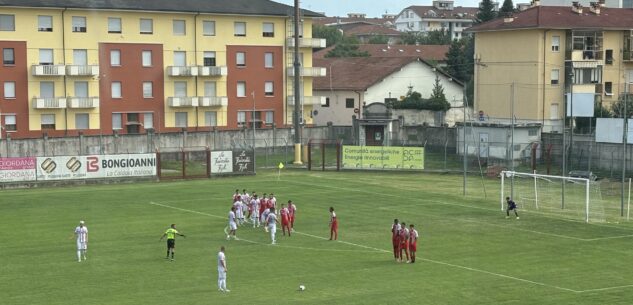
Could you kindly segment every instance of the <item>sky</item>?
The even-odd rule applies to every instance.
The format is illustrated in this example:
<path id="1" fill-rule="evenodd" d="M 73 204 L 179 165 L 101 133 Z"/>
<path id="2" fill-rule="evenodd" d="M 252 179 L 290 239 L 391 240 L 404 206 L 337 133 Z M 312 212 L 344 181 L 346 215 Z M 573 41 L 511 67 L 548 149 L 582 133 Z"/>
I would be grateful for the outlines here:
<path id="1" fill-rule="evenodd" d="M 427 6 L 432 5 L 432 0 L 343 0 L 300 0 L 300 7 L 306 9 L 317 12 L 325 12 L 326 16 L 345 16 L 349 13 L 364 13 L 369 17 L 379 17 L 386 12 L 390 14 L 398 14 L 405 8 L 412 5 Z M 479 0 L 455 0 L 454 5 L 459 6 L 477 7 Z M 273 1 L 290 5 L 294 5 L 294 0 L 273 0 Z"/>

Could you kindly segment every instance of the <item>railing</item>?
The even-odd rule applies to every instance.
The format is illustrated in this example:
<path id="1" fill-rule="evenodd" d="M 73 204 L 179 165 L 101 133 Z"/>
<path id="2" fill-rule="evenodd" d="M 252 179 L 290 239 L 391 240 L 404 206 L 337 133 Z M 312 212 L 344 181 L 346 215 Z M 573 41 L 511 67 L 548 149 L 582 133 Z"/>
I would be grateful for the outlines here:
<path id="1" fill-rule="evenodd" d="M 198 67 L 196 66 L 168 66 L 167 69 L 167 74 L 170 76 L 197 76 L 198 74 Z"/>
<path id="2" fill-rule="evenodd" d="M 56 97 L 51 98 L 47 98 L 35 97 L 32 101 L 32 105 L 34 109 L 62 109 L 67 108 L 66 102 L 67 102 L 66 98 Z"/>
<path id="3" fill-rule="evenodd" d="M 299 41 L 299 47 L 302 48 L 325 48 L 326 46 L 326 40 L 321 38 L 300 38 Z M 288 39 L 287 37 L 287 43 L 288 47 L 294 47 L 295 45 L 294 39 L 293 37 L 289 37 Z"/>
<path id="4" fill-rule="evenodd" d="M 168 97 L 168 105 L 171 107 L 197 107 L 198 105 L 198 97 Z"/>
<path id="5" fill-rule="evenodd" d="M 198 97 L 199 101 L 199 106 L 202 107 L 228 106 L 228 98 L 226 97 L 210 96 L 204 96 L 202 97 Z"/>
<path id="6" fill-rule="evenodd" d="M 300 76 L 305 77 L 322 77 L 326 76 L 326 68 L 322 67 L 301 67 L 300 72 Z M 294 67 L 288 67 L 287 69 L 287 73 L 288 77 L 294 77 Z"/>
<path id="7" fill-rule="evenodd" d="M 326 97 L 322 96 L 303 96 L 302 98 L 301 96 L 302 104 L 305 105 L 321 105 L 325 104 L 326 100 Z M 287 96 L 288 106 L 294 106 L 295 104 L 295 97 L 293 96 Z"/>
<path id="8" fill-rule="evenodd" d="M 97 65 L 68 65 L 70 66 L 66 66 L 66 74 L 70 76 L 97 76 L 99 73 L 99 66 Z"/>
<path id="9" fill-rule="evenodd" d="M 84 108 L 94 108 L 99 107 L 99 97 L 68 97 L 68 108 L 75 108 L 79 109 Z"/>
<path id="10" fill-rule="evenodd" d="M 229 73 L 226 66 L 199 66 L 197 67 L 198 71 L 198 75 L 201 76 L 225 76 Z"/>
<path id="11" fill-rule="evenodd" d="M 64 76 L 65 74 L 65 66 L 63 65 L 33 65 L 32 68 L 32 72 L 33 76 Z"/>

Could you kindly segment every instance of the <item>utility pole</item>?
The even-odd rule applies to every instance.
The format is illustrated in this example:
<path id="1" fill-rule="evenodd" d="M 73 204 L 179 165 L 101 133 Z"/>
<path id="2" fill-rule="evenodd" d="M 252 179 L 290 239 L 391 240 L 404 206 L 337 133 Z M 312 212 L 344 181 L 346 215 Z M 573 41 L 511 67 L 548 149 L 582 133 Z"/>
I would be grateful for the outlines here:
<path id="1" fill-rule="evenodd" d="M 513 81 L 511 88 L 511 136 L 510 155 L 511 169 L 513 173 L 515 171 L 514 164 L 514 137 L 515 115 L 514 107 L 515 101 L 515 82 Z M 514 173 L 511 177 L 511 197 L 513 201 L 514 199 Z"/>
<path id="2" fill-rule="evenodd" d="M 463 196 L 466 196 L 467 174 L 467 160 L 466 153 L 467 155 L 466 134 L 466 123 L 467 99 L 467 83 L 464 83 L 463 102 Z"/>
<path id="3" fill-rule="evenodd" d="M 622 163 L 621 198 L 621 216 L 624 216 L 624 187 L 625 183 L 626 167 L 627 163 L 626 160 L 627 144 L 628 122 L 627 104 L 628 102 L 628 84 L 629 83 L 625 82 L 624 95 L 624 104 L 623 121 L 624 119 L 623 126 L 623 150 Z"/>
<path id="4" fill-rule="evenodd" d="M 299 122 L 300 112 L 301 98 L 300 96 L 301 92 L 299 87 L 300 83 L 300 76 L 299 45 L 300 41 L 299 36 L 299 29 L 300 15 L 299 0 L 294 0 L 294 47 L 294 60 L 293 64 L 294 72 L 294 83 L 293 87 L 294 91 L 294 107 L 293 116 L 294 138 L 294 147 L 295 151 L 293 164 L 300 165 L 302 164 L 301 157 L 301 149 L 300 126 Z"/>

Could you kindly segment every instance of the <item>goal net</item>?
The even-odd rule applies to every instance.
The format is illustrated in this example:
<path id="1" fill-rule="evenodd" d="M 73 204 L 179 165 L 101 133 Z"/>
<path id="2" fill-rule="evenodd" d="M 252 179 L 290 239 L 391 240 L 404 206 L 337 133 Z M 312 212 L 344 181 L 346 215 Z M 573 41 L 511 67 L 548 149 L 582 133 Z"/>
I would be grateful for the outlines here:
<path id="1" fill-rule="evenodd" d="M 502 211 L 506 208 L 506 197 L 510 197 L 516 202 L 519 209 L 541 214 L 577 220 L 581 219 L 587 222 L 605 222 L 607 214 L 602 199 L 599 184 L 584 178 L 568 177 L 506 171 L 502 171 L 501 176 L 501 187 L 500 198 Z"/>

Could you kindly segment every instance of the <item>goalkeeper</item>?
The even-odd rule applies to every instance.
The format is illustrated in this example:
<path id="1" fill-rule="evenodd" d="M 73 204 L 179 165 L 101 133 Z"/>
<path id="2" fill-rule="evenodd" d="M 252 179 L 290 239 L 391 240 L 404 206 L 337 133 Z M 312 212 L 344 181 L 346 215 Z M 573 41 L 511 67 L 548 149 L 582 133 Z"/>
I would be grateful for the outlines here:
<path id="1" fill-rule="evenodd" d="M 515 202 L 508 197 L 506 197 L 507 208 L 506 213 L 507 214 L 506 219 L 509 218 L 510 212 L 511 210 L 515 212 L 514 213 L 516 217 L 516 219 L 519 219 L 519 216 L 517 210 L 517 206 Z"/>

